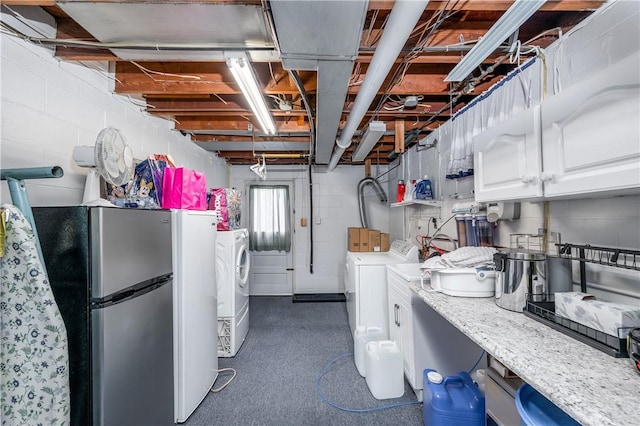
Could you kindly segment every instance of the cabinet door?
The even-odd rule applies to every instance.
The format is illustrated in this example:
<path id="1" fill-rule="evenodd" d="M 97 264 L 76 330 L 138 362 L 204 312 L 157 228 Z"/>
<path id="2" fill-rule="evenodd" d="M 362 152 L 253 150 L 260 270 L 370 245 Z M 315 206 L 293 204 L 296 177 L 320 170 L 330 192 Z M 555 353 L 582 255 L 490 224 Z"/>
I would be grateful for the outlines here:
<path id="1" fill-rule="evenodd" d="M 407 286 L 410 285 L 405 281 L 400 279 L 394 274 L 390 276 L 388 282 L 389 318 L 390 340 L 396 341 L 403 358 L 403 367 L 405 375 L 414 389 L 422 389 L 422 372 L 416 372 L 415 368 L 413 342 L 413 329 L 411 313 L 411 301 Z"/>
<path id="2" fill-rule="evenodd" d="M 600 72 L 587 78 L 545 101 L 542 107 L 542 147 L 544 167 L 541 176 L 544 183 L 546 197 L 594 193 L 605 191 L 610 195 L 611 191 L 626 192 L 637 192 L 640 187 L 640 55 L 636 53 Z"/>
<path id="3" fill-rule="evenodd" d="M 404 299 L 400 299 L 398 302 L 397 314 L 399 331 L 398 344 L 403 355 L 403 364 L 406 377 L 410 379 L 412 386 L 417 385 L 411 379 L 415 374 L 415 368 L 414 364 L 412 326 L 411 322 L 410 301 L 408 304 Z"/>
<path id="4" fill-rule="evenodd" d="M 541 169 L 540 132 L 540 107 L 536 107 L 523 111 L 487 130 L 474 138 L 474 174 L 475 200 L 479 202 L 519 199 L 534 199 L 542 196 L 542 186 L 538 178 Z"/>
<path id="5" fill-rule="evenodd" d="M 389 314 L 388 318 L 389 328 L 389 340 L 396 341 L 399 347 L 401 352 L 404 357 L 404 353 L 402 350 L 400 338 L 400 332 L 398 319 L 399 297 L 398 293 L 395 288 L 390 285 L 388 289 L 388 309 Z"/>

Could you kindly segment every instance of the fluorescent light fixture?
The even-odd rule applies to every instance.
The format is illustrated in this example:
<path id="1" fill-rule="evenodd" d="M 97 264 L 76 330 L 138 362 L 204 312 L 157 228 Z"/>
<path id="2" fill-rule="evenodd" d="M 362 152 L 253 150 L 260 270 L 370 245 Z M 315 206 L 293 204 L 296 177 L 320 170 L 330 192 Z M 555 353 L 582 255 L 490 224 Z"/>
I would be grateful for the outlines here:
<path id="1" fill-rule="evenodd" d="M 516 0 L 511 6 L 452 70 L 444 80 L 445 81 L 459 82 L 463 80 L 470 74 L 491 54 L 499 47 L 501 43 L 509 37 L 547 1 L 545 0 Z"/>
<path id="2" fill-rule="evenodd" d="M 240 87 L 243 93 L 258 121 L 263 131 L 268 134 L 276 134 L 275 124 L 266 103 L 263 95 L 259 87 L 255 76 L 247 55 L 243 52 L 224 52 L 224 56 L 227 64 L 233 76 Z"/>
<path id="3" fill-rule="evenodd" d="M 384 122 L 378 121 L 372 121 L 364 134 L 351 159 L 353 161 L 363 161 L 384 134 L 386 130 L 386 126 Z"/>

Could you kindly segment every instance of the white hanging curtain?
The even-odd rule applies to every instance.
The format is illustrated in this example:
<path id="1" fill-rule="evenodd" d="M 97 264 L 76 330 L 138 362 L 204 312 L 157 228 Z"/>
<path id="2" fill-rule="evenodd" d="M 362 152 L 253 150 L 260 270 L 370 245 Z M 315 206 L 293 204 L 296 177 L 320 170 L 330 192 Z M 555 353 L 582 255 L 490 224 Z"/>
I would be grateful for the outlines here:
<path id="1" fill-rule="evenodd" d="M 540 104 L 542 99 L 542 61 L 537 58 L 533 58 L 509 74 L 454 115 L 450 121 L 451 127 L 451 150 L 446 175 L 447 179 L 453 179 L 473 175 L 473 141 L 474 137 L 491 127 L 509 118 L 518 112 Z M 445 141 L 441 136 L 441 141 Z"/>
<path id="2" fill-rule="evenodd" d="M 289 187 L 284 185 L 251 185 L 249 189 L 250 219 L 249 229 L 250 251 L 291 251 L 291 227 L 289 195 Z"/>

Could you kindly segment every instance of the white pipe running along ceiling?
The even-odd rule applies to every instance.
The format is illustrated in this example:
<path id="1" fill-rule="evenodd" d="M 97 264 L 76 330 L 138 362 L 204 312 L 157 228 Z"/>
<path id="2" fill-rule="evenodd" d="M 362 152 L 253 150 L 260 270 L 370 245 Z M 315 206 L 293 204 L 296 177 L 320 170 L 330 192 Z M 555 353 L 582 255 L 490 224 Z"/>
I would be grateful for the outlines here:
<path id="1" fill-rule="evenodd" d="M 394 63 L 416 25 L 428 3 L 428 0 L 396 0 L 377 48 L 373 56 L 362 84 L 340 137 L 336 142 L 334 151 L 328 167 L 329 172 L 334 170 L 345 150 L 351 145 L 353 136 L 360 122 L 363 118 Z"/>

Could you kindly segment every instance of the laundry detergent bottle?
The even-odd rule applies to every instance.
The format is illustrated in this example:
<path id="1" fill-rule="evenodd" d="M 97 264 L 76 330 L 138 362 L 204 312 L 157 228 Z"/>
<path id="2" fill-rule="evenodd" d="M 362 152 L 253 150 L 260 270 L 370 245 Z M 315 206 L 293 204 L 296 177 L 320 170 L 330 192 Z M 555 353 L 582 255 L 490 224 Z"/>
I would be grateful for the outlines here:
<path id="1" fill-rule="evenodd" d="M 430 200 L 434 199 L 433 194 L 433 188 L 431 180 L 425 174 L 424 178 L 417 183 L 415 191 L 416 193 L 416 199 L 425 200 Z"/>

